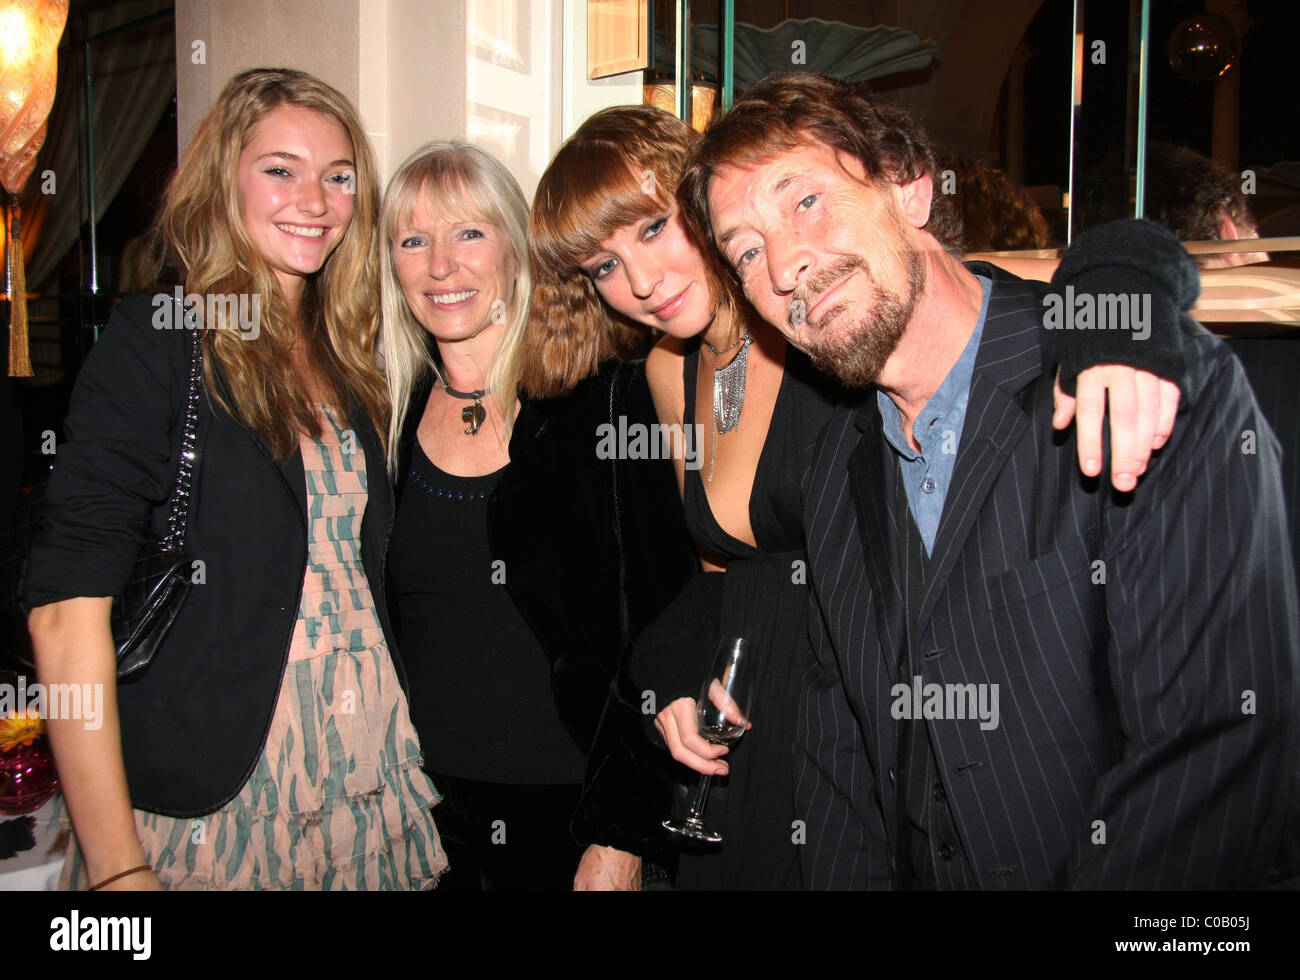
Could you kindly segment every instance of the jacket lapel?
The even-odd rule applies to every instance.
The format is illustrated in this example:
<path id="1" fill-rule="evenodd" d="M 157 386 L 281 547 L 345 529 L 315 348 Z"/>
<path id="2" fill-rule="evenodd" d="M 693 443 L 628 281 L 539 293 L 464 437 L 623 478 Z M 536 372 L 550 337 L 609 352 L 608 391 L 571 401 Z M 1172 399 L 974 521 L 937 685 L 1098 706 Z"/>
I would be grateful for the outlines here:
<path id="1" fill-rule="evenodd" d="M 858 407 L 855 423 L 862 435 L 848 462 L 849 484 L 856 511 L 858 531 L 862 546 L 881 649 L 890 649 L 891 629 L 897 629 L 903 611 L 901 586 L 897 578 L 896 500 L 892 491 L 893 476 L 890 472 L 880 416 L 873 394 Z M 892 656 L 887 658 L 891 671 L 896 665 Z"/>
<path id="2" fill-rule="evenodd" d="M 1016 396 L 1043 373 L 1041 289 L 983 266 L 972 269 L 994 279 L 972 383 L 952 484 L 946 496 L 919 618 L 919 633 L 923 633 L 931 613 L 950 576 L 981 511 L 993 483 L 1031 419 L 1023 411 Z M 1049 424 L 1047 419 L 1035 419 L 1033 424 Z"/>
<path id="3" fill-rule="evenodd" d="M 296 447 L 292 456 L 283 460 L 277 460 L 272 453 L 268 442 L 258 433 L 246 427 L 230 416 L 232 422 L 241 426 L 254 444 L 266 459 L 275 469 L 283 484 L 286 491 L 296 505 L 305 525 L 307 509 L 305 471 L 301 449 Z M 224 368 L 218 364 L 213 374 L 216 386 L 227 404 L 233 405 L 235 401 L 227 380 Z"/>

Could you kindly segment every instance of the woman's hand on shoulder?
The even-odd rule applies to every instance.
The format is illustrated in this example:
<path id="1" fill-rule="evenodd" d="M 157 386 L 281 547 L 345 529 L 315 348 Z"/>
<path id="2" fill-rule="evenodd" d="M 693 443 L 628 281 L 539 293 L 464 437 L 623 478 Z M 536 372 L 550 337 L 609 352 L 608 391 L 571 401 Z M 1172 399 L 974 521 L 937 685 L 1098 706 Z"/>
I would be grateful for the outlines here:
<path id="1" fill-rule="evenodd" d="M 656 715 L 655 724 L 674 759 L 699 773 L 712 776 L 724 776 L 729 770 L 727 764 L 720 758 L 730 750 L 725 746 L 709 743 L 699 735 L 696 713 L 697 706 L 694 698 L 684 697 L 672 702 Z"/>
<path id="2" fill-rule="evenodd" d="M 588 847 L 581 858 L 573 883 L 573 891 L 641 890 L 642 859 L 638 856 L 612 847 L 593 844 Z"/>

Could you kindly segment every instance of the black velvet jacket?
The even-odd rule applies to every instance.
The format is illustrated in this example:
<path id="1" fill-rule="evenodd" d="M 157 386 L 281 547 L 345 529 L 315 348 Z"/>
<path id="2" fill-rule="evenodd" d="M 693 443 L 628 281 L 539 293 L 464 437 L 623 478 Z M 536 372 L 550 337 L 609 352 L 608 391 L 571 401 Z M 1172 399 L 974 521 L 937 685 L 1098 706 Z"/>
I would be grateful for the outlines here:
<path id="1" fill-rule="evenodd" d="M 509 445 L 510 465 L 488 500 L 488 537 L 493 559 L 504 560 L 508 591 L 549 657 L 556 710 L 578 747 L 588 756 L 583 797 L 573 817 L 572 831 L 579 844 L 604 844 L 642 855 L 658 849 L 665 838 L 659 823 L 667 809 L 672 766 L 665 754 L 652 748 L 641 726 L 642 700 L 625 676 L 630 641 L 667 605 L 698 566 L 685 526 L 671 461 L 664 459 L 601 458 L 601 425 L 648 426 L 657 421 L 644 374 L 644 362 L 609 362 L 564 397 L 539 401 L 523 396 Z M 397 494 L 399 503 L 410 473 L 410 454 L 432 379 L 412 395 L 403 429 Z"/>

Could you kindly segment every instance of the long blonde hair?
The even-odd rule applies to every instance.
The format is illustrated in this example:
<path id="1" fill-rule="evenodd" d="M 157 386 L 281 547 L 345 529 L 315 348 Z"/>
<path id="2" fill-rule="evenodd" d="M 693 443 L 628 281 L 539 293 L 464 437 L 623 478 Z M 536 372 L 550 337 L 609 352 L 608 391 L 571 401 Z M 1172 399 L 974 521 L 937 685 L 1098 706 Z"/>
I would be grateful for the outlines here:
<path id="1" fill-rule="evenodd" d="M 388 449 L 390 472 L 397 477 L 399 439 L 412 393 L 432 373 L 442 377 L 431 351 L 427 333 L 411 312 L 400 286 L 392 256 L 392 245 L 402 225 L 409 223 L 419 202 L 436 214 L 473 216 L 491 223 L 504 231 L 514 249 L 518 267 L 513 302 L 485 382 L 506 421 L 506 434 L 510 432 L 519 385 L 524 333 L 528 318 L 532 285 L 527 237 L 528 204 L 516 180 L 500 162 L 476 146 L 462 142 L 434 141 L 423 146 L 403 162 L 390 181 L 384 197 L 380 222 L 382 239 L 382 324 L 380 344 L 387 378 L 390 412 Z"/>
<path id="2" fill-rule="evenodd" d="M 258 123 L 272 110 L 285 105 L 317 111 L 341 124 L 353 146 L 355 204 L 351 224 L 321 270 L 306 281 L 298 316 L 314 367 L 336 399 L 356 398 L 383 438 L 387 421 L 387 401 L 374 347 L 378 330 L 376 229 L 379 206 L 378 177 L 368 140 L 355 110 L 341 93 L 313 76 L 296 70 L 257 68 L 232 76 L 182 155 L 167 191 L 159 221 L 160 233 L 179 264 L 187 293 L 260 295 L 259 333 L 256 340 L 243 339 L 233 323 L 207 323 L 203 334 L 206 385 L 216 401 L 246 427 L 264 437 L 276 459 L 288 458 L 297 448 L 301 433 L 319 434 L 319 417 L 311 395 L 285 364 L 298 329 L 271 270 L 254 245 L 242 221 L 237 177 L 240 156 Z M 229 404 L 215 382 L 214 363 L 221 365 L 233 404 Z M 217 305 L 217 319 L 224 322 L 229 311 Z M 336 407 L 346 415 L 346 401 Z"/>

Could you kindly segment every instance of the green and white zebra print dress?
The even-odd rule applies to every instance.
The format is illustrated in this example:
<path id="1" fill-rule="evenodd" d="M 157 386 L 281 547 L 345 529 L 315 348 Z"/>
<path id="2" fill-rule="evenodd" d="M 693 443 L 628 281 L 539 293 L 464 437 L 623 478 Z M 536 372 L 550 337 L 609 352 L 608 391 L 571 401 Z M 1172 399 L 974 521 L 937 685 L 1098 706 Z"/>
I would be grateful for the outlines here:
<path id="1" fill-rule="evenodd" d="M 199 819 L 178 819 L 136 810 L 136 825 L 148 860 L 165 887 L 174 889 L 405 890 L 431 887 L 447 864 L 430 811 L 440 796 L 420 767 L 421 753 L 360 558 L 360 529 L 368 495 L 364 453 L 326 410 L 321 438 L 302 440 L 308 507 L 308 560 L 298 618 L 277 704 L 264 750 L 248 782 L 227 806 Z M 73 837 L 64 870 L 63 886 L 75 889 L 89 885 Z"/>

